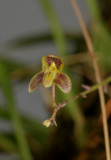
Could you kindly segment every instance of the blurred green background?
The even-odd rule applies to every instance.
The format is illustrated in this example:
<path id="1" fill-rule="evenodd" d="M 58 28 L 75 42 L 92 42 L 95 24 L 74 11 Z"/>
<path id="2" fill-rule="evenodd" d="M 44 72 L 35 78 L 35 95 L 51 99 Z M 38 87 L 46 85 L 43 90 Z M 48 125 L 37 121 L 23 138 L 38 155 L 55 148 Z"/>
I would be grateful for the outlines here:
<path id="1" fill-rule="evenodd" d="M 69 0 L 64 0 L 60 1 L 54 0 L 23 0 L 19 1 L 15 0 L 1 0 L 0 3 L 0 79 L 0 160 L 57 160 L 61 159 L 68 160 L 84 160 L 99 159 L 104 160 L 105 158 L 104 138 L 103 134 L 102 125 L 98 125 L 98 119 L 101 113 L 99 99 L 97 91 L 93 92 L 85 98 L 80 98 L 67 104 L 64 108 L 59 111 L 56 118 L 58 126 L 52 126 L 46 129 L 42 124 L 43 121 L 51 116 L 51 90 L 41 87 L 31 94 L 28 93 L 28 85 L 31 78 L 35 73 L 41 70 L 41 62 L 42 56 L 49 54 L 55 54 L 63 58 L 65 66 L 63 71 L 68 74 L 72 82 L 72 90 L 70 94 L 67 95 L 63 94 L 56 86 L 56 102 L 61 102 L 83 91 L 82 84 L 90 86 L 95 84 L 94 72 L 90 57 L 88 55 L 88 50 L 77 19 Z M 89 32 L 94 46 L 101 72 L 103 80 L 111 74 L 111 9 L 111 0 L 77 0 Z M 106 102 L 110 99 L 111 93 L 111 87 L 108 83 L 104 88 Z M 111 132 L 110 117 L 108 118 L 109 132 Z"/>

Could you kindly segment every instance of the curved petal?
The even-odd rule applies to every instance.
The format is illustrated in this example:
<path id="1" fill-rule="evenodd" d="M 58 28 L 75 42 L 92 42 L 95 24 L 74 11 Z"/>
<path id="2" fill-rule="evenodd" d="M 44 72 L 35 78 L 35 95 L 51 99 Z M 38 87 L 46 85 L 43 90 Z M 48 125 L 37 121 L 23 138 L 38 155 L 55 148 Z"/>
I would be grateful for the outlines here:
<path id="1" fill-rule="evenodd" d="M 72 87 L 72 85 L 70 79 L 66 74 L 62 73 L 61 73 L 57 75 L 53 82 L 54 83 L 65 93 L 69 93 Z"/>
<path id="2" fill-rule="evenodd" d="M 48 66 L 49 68 L 54 61 L 55 64 L 57 69 L 61 72 L 63 68 L 64 65 L 62 59 L 59 57 L 55 55 L 46 55 L 48 56 L 44 56 L 42 59 L 42 64 L 46 65 L 44 66 L 48 68 Z"/>
<path id="3" fill-rule="evenodd" d="M 40 71 L 41 72 L 36 73 L 32 78 L 29 84 L 29 91 L 30 93 L 34 91 L 42 82 L 43 84 L 44 72 Z"/>

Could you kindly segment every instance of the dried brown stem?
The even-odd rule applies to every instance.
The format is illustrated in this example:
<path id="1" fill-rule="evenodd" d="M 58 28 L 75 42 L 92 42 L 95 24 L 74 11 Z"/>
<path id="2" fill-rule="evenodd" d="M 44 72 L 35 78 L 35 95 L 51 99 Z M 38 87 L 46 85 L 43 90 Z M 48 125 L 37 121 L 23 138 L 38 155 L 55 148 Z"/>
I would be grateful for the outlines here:
<path id="1" fill-rule="evenodd" d="M 86 42 L 89 52 L 90 55 L 92 60 L 95 73 L 95 75 L 97 83 L 100 83 L 101 82 L 101 78 L 99 69 L 98 64 L 96 60 L 96 58 L 93 46 L 88 32 L 84 21 L 82 17 L 81 13 L 78 6 L 76 2 L 76 0 L 71 0 L 72 4 L 73 7 L 78 18 L 78 20 L 80 24 L 84 37 L 86 41 Z M 103 126 L 104 134 L 105 142 L 106 154 L 107 160 L 110 160 L 110 149 L 109 140 L 108 129 L 106 116 L 105 105 L 105 100 L 102 87 L 100 86 L 98 89 L 99 93 L 101 108 L 102 115 L 103 119 Z"/>

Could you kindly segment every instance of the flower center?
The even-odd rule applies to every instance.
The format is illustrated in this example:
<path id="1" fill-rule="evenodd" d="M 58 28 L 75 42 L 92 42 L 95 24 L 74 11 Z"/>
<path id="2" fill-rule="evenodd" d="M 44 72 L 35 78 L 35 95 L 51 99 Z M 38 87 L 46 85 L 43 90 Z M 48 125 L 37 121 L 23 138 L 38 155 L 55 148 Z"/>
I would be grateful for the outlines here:
<path id="1" fill-rule="evenodd" d="M 48 67 L 44 65 L 42 67 L 43 72 L 46 73 L 44 77 L 43 84 L 45 87 L 50 87 L 51 86 L 54 79 L 59 71 L 58 70 L 56 67 L 55 63 L 54 62 Z"/>

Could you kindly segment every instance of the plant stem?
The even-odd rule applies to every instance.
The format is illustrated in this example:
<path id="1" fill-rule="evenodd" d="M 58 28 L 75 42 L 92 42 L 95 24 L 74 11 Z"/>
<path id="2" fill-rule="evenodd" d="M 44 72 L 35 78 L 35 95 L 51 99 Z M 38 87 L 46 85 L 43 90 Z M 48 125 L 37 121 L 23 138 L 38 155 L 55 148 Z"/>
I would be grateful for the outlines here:
<path id="1" fill-rule="evenodd" d="M 53 84 L 52 87 L 52 104 L 54 108 L 56 106 L 55 99 L 55 84 Z"/>
<path id="2" fill-rule="evenodd" d="M 76 2 L 76 0 L 71 0 L 72 4 L 73 7 L 78 18 L 78 20 L 80 24 L 84 37 L 86 41 L 87 46 L 89 51 L 89 53 L 91 57 L 95 73 L 95 75 L 97 83 L 100 83 L 101 82 L 101 78 L 99 69 L 98 64 L 96 60 L 96 57 L 92 43 L 88 32 L 84 21 L 78 6 Z M 106 154 L 107 160 L 110 160 L 110 150 L 109 139 L 108 128 L 106 116 L 105 105 L 105 100 L 102 87 L 100 86 L 98 89 L 100 99 L 101 109 L 103 120 L 103 126 L 104 134 L 105 142 Z"/>
<path id="3" fill-rule="evenodd" d="M 90 86 L 90 89 L 82 92 L 78 94 L 77 95 L 72 97 L 60 104 L 62 109 L 62 107 L 63 107 L 68 103 L 73 100 L 76 100 L 78 98 L 88 96 L 86 95 L 96 90 L 100 87 L 101 87 L 107 83 L 111 82 L 111 76 L 109 77 L 100 83 L 97 84 L 92 86 L 91 88 Z"/>
<path id="4" fill-rule="evenodd" d="M 100 83 L 97 84 L 92 86 L 91 88 L 90 86 L 90 89 L 84 91 L 78 94 L 77 95 L 70 98 L 59 104 L 56 104 L 55 109 L 54 107 L 53 113 L 50 119 L 51 120 L 53 120 L 53 124 L 57 125 L 56 124 L 55 117 L 56 117 L 57 111 L 65 106 L 71 101 L 75 100 L 82 97 L 84 98 L 85 97 L 90 93 L 96 90 L 100 87 L 101 87 L 107 83 L 111 82 L 111 76 L 109 77 Z"/>

